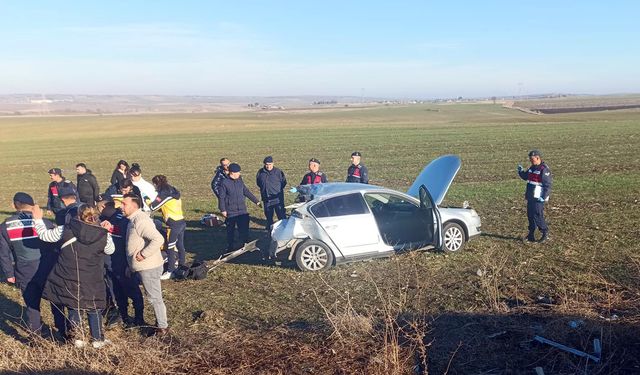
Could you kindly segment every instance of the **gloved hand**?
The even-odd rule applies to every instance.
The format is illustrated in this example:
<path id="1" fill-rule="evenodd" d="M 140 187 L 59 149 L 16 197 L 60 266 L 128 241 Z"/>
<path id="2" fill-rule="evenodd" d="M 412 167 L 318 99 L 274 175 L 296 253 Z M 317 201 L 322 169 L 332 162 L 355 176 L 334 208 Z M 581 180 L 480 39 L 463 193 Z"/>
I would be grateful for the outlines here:
<path id="1" fill-rule="evenodd" d="M 538 202 L 545 202 L 545 199 L 541 197 L 537 198 Z"/>
<path id="2" fill-rule="evenodd" d="M 519 172 L 519 173 L 523 171 L 524 169 L 522 165 L 518 164 L 517 167 L 517 172 Z"/>
<path id="3" fill-rule="evenodd" d="M 291 187 L 293 188 L 289 189 L 289 192 L 292 193 L 297 193 L 298 191 L 296 187 Z"/>

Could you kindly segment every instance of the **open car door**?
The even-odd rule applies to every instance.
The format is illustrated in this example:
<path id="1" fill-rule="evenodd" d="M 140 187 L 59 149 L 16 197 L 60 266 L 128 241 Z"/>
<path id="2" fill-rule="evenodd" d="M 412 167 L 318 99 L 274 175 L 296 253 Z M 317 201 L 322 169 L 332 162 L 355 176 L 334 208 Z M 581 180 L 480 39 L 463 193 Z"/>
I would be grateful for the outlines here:
<path id="1" fill-rule="evenodd" d="M 442 233 L 442 221 L 440 213 L 436 206 L 432 197 L 425 185 L 421 185 L 419 189 L 420 209 L 424 211 L 424 216 L 428 218 L 433 218 L 426 224 L 430 227 L 426 228 L 427 233 L 431 234 L 432 244 L 437 250 L 442 250 L 443 246 Z"/>

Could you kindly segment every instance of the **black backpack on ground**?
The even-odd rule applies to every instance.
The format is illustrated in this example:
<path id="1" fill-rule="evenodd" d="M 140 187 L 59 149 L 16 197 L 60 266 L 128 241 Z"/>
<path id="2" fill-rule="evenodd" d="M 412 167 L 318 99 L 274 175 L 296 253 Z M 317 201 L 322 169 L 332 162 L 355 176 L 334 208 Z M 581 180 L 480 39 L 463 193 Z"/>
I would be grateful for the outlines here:
<path id="1" fill-rule="evenodd" d="M 178 281 L 191 280 L 202 280 L 206 278 L 208 271 L 207 267 L 205 262 L 201 261 L 195 261 L 189 266 L 179 266 L 174 272 L 173 276 L 174 280 Z"/>

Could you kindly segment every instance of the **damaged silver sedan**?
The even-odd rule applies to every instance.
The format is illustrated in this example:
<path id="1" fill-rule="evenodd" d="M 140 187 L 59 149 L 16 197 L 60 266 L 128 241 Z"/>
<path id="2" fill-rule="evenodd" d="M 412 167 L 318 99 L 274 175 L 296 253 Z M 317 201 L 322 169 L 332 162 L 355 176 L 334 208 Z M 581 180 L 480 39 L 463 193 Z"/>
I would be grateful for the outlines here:
<path id="1" fill-rule="evenodd" d="M 272 231 L 271 256 L 278 257 L 286 256 L 289 260 L 294 260 L 301 271 L 321 271 L 340 263 L 389 256 L 399 252 L 417 249 L 430 248 L 452 252 L 460 251 L 466 242 L 480 234 L 481 221 L 476 211 L 470 208 L 439 207 L 461 165 L 460 157 L 453 155 L 446 155 L 436 159 L 427 165 L 406 193 L 378 186 L 352 183 L 331 183 L 299 186 L 298 190 L 302 202 L 288 207 L 293 209 L 290 217 L 274 224 Z"/>

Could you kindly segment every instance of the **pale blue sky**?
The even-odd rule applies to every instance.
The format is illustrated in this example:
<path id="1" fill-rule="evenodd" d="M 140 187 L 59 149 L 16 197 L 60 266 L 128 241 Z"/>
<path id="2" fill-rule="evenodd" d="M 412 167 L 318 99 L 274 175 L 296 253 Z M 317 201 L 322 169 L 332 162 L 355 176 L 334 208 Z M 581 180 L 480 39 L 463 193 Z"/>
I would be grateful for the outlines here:
<path id="1" fill-rule="evenodd" d="M 240 96 L 319 95 L 343 95 L 418 98 L 460 96 L 464 97 L 558 92 L 571 93 L 619 93 L 640 92 L 640 1 L 634 1 L 347 1 L 86 1 L 0 1 L 0 93 L 157 94 Z"/>

